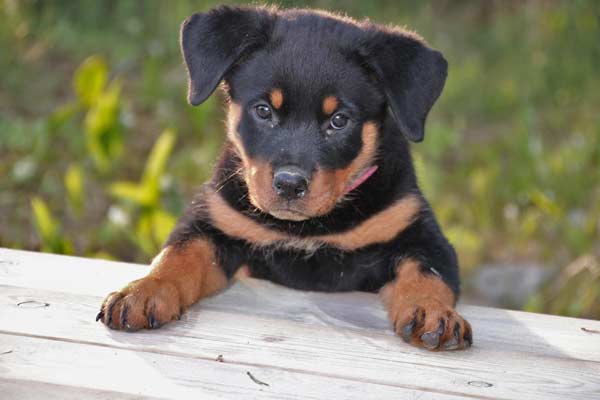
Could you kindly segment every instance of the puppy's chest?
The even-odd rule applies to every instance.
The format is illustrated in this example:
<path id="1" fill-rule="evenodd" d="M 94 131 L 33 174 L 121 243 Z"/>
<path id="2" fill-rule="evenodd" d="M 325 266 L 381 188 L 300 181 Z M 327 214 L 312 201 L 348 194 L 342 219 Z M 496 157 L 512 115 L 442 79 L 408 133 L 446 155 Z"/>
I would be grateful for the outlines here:
<path id="1" fill-rule="evenodd" d="M 266 279 L 290 287 L 305 290 L 330 291 L 376 291 L 391 278 L 389 274 L 390 257 L 385 255 L 382 251 L 375 249 L 352 252 L 344 252 L 331 248 L 322 248 L 315 251 L 309 252 L 291 249 L 282 250 L 264 249 L 253 254 L 248 263 L 249 271 L 254 278 Z"/>

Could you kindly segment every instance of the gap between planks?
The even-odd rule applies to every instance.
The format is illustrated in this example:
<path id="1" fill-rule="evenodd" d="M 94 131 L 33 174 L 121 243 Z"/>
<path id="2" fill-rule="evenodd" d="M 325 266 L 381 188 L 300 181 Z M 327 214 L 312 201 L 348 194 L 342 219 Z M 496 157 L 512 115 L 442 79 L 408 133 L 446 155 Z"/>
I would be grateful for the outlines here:
<path id="1" fill-rule="evenodd" d="M 270 383 L 268 387 L 259 386 L 247 377 L 248 366 L 200 359 L 191 359 L 180 356 L 149 354 L 130 349 L 117 349 L 59 341 L 52 345 L 45 339 L 0 334 L 0 339 L 16 348 L 21 355 L 16 360 L 3 362 L 5 368 L 0 380 L 31 380 L 31 376 L 37 376 L 40 383 L 104 391 L 111 390 L 122 393 L 174 398 L 197 398 L 200 391 L 231 395 L 235 392 L 235 398 L 255 398 L 260 393 L 261 397 L 276 399 L 323 398 L 365 399 L 396 398 L 456 399 L 466 397 L 440 391 L 418 390 L 396 386 L 374 384 L 335 377 L 331 377 L 260 366 L 251 366 L 252 373 Z M 466 396 L 472 398 L 486 398 L 479 396 Z M 40 398 L 47 398 L 41 392 Z M 133 369 L 136 373 L 130 374 Z"/>
<path id="2" fill-rule="evenodd" d="M 224 357 L 236 363 L 256 364 L 250 361 L 260 357 L 269 361 L 263 364 L 276 368 L 291 368 L 320 375 L 330 374 L 333 368 L 335 375 L 354 380 L 372 380 L 371 375 L 385 380 L 375 382 L 408 386 L 448 389 L 449 393 L 485 397 L 484 392 L 493 393 L 493 397 L 509 397 L 510 392 L 542 400 L 553 396 L 532 392 L 532 387 L 557 381 L 548 388 L 554 396 L 570 394 L 588 398 L 600 388 L 600 381 L 591 370 L 600 373 L 598 364 L 570 359 L 566 361 L 551 359 L 541 363 L 535 354 L 505 354 L 489 349 L 485 352 L 472 350 L 455 353 L 432 353 L 419 351 L 401 343 L 397 337 L 387 335 L 371 336 L 366 343 L 364 335 L 329 326 L 307 326 L 301 322 L 234 314 L 203 309 L 203 318 L 197 318 L 198 310 L 192 311 L 193 319 L 184 319 L 159 331 L 134 334 L 109 331 L 100 324 L 93 321 L 93 312 L 99 299 L 93 297 L 6 287 L 0 294 L 2 312 L 6 318 L 0 321 L 0 327 L 4 326 L 4 330 L 21 336 L 28 328 L 33 335 L 45 330 L 47 336 L 63 339 L 68 335 L 75 344 L 83 337 L 92 343 L 104 342 L 114 346 L 116 340 L 134 343 L 139 350 L 172 348 L 176 355 L 194 353 L 200 358 L 214 360 L 214 355 L 232 353 Z M 47 308 L 21 310 L 14 303 L 36 297 L 53 304 Z M 261 338 L 280 331 L 289 332 L 285 342 L 264 343 Z M 494 383 L 494 388 L 476 388 L 465 385 L 470 379 Z M 179 335 L 192 330 L 201 336 Z M 580 387 L 578 392 L 567 390 L 572 385 Z M 372 354 L 382 354 L 381 358 L 374 358 Z"/>
<path id="3" fill-rule="evenodd" d="M 392 350 L 409 359 L 425 359 L 429 364 L 410 363 L 407 359 L 402 361 L 407 367 L 401 369 L 408 375 L 426 371 L 433 372 L 431 364 L 444 364 L 437 367 L 467 371 L 465 362 L 470 363 L 471 372 L 491 364 L 486 359 L 504 358 L 506 363 L 498 361 L 496 368 L 485 373 L 505 374 L 510 370 L 513 381 L 501 381 L 509 391 L 502 393 L 505 398 L 511 393 L 526 396 L 523 392 L 511 392 L 511 384 L 517 384 L 516 375 L 522 368 L 517 364 L 529 360 L 530 370 L 522 372 L 525 379 L 545 378 L 549 384 L 562 379 L 569 385 L 584 383 L 574 380 L 573 366 L 577 365 L 585 382 L 598 386 L 598 379 L 592 378 L 585 371 L 597 371 L 597 364 L 578 361 L 591 357 L 596 363 L 600 352 L 600 344 L 598 336 L 580 331 L 579 325 L 593 327 L 599 322 L 472 307 L 465 307 L 467 316 L 478 328 L 480 336 L 476 353 L 452 354 L 447 356 L 417 351 L 402 345 L 393 345 Z M 240 314 L 249 313 L 253 316 L 239 322 L 255 326 L 256 332 L 248 332 L 248 336 L 258 332 L 269 333 L 268 329 L 261 331 L 261 323 L 271 325 L 287 322 L 302 330 L 315 330 L 309 338 L 310 332 L 295 338 L 299 340 L 316 340 L 323 351 L 327 350 L 324 345 L 340 348 L 337 342 L 352 346 L 351 336 L 378 342 L 395 339 L 385 327 L 387 323 L 380 307 L 373 300 L 374 296 L 365 294 L 337 295 L 292 291 L 263 282 L 251 280 L 233 287 L 226 293 L 194 307 L 179 324 L 150 335 L 159 345 L 165 338 L 184 342 L 176 345 L 178 355 L 185 350 L 185 344 L 201 352 L 203 343 L 214 350 L 218 332 L 212 340 L 185 335 L 187 331 L 201 327 L 205 318 L 212 319 L 218 324 L 227 323 L 222 317 L 241 318 Z M 24 290 L 18 292 L 27 297 L 22 299 L 37 298 L 45 302 L 47 295 L 54 303 L 48 310 L 73 302 L 79 296 L 58 296 L 64 293 L 81 292 L 84 306 L 95 310 L 101 299 L 89 296 L 97 292 L 103 295 L 117 287 L 119 283 L 144 274 L 148 267 L 35 253 L 0 250 L 0 259 L 9 254 L 8 263 L 0 263 L 0 282 L 13 283 Z M 334 318 L 321 308 L 325 303 L 347 311 L 374 313 L 374 329 L 348 324 L 347 320 Z M 96 340 L 107 340 L 93 336 L 103 326 L 85 324 L 85 329 L 79 333 L 90 336 Z M 547 363 L 565 366 L 562 376 L 547 373 Z M 27 288 L 29 283 L 47 290 L 49 285 L 57 294 Z M 377 359 L 372 357 L 368 359 L 391 368 L 390 359 Z M 77 333 L 77 327 L 70 315 L 65 321 L 73 324 L 67 333 Z M 78 308 L 79 318 L 87 320 L 88 310 Z M 328 334 L 334 341 L 319 343 L 321 334 Z M 355 361 L 341 352 L 341 362 L 351 363 Z M 285 352 L 271 361 L 285 363 Z M 588 395 L 598 395 L 599 391 L 592 388 Z M 228 340 L 238 334 L 230 329 Z M 533 362 L 540 357 L 548 357 L 547 361 L 537 360 L 538 366 Z M 277 347 L 270 347 L 270 352 L 282 351 Z M 14 295 L 16 288 L 7 287 Z M 538 341 L 551 339 L 550 344 Z M 234 343 L 243 352 L 242 344 Z M 550 392 L 554 397 L 560 393 Z M 494 397 L 501 397 L 496 391 Z M 378 375 L 386 375 L 384 370 Z"/>

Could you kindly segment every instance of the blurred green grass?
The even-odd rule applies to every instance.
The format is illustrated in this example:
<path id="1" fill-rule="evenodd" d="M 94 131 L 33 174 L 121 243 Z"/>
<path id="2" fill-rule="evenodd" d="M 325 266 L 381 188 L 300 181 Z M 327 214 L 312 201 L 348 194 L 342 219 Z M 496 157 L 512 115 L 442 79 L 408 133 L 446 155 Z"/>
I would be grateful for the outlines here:
<path id="1" fill-rule="evenodd" d="M 452 243 L 457 247 L 467 282 L 483 263 L 539 263 L 551 270 L 549 281 L 521 307 L 534 311 L 600 318 L 600 45 L 600 3 L 596 1 L 318 1 L 282 1 L 282 6 L 307 6 L 343 11 L 355 17 L 403 25 L 420 33 L 434 47 L 442 50 L 450 63 L 448 83 L 428 122 L 426 141 L 413 147 L 420 181 Z M 0 0 L 0 246 L 147 262 L 159 247 L 193 191 L 208 177 L 223 136 L 223 115 L 218 95 L 196 109 L 185 102 L 185 77 L 178 46 L 178 25 L 188 14 L 217 5 L 217 1 L 63 1 Z"/>

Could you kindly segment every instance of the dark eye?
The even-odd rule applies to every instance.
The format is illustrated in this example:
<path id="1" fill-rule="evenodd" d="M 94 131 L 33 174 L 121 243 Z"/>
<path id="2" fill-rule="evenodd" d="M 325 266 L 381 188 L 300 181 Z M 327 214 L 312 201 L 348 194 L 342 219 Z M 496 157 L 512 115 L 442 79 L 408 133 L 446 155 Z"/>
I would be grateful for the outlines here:
<path id="1" fill-rule="evenodd" d="M 331 118 L 330 123 L 331 128 L 335 129 L 337 130 L 342 129 L 346 126 L 348 122 L 348 118 L 345 114 L 337 113 Z"/>
<path id="2" fill-rule="evenodd" d="M 270 119 L 272 115 L 272 112 L 269 106 L 262 104 L 255 107 L 255 111 L 257 116 L 262 119 Z"/>

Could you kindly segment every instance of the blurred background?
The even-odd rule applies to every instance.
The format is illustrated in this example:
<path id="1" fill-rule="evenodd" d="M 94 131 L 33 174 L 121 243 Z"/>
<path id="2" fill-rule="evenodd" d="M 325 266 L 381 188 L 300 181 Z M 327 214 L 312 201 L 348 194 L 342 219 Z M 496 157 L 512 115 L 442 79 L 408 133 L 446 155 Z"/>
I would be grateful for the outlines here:
<path id="1" fill-rule="evenodd" d="M 341 11 L 358 18 L 403 25 L 420 33 L 432 46 L 443 51 L 450 64 L 448 84 L 429 117 L 425 142 L 412 146 L 420 182 L 461 260 L 465 302 L 565 315 L 600 318 L 600 1 L 473 1 L 323 0 L 319 1 L 280 1 L 281 6 L 306 6 Z M 146 263 L 154 256 L 195 189 L 208 177 L 224 135 L 222 99 L 218 94 L 197 109 L 186 104 L 186 77 L 178 46 L 178 26 L 188 14 L 214 6 L 218 2 L 182 0 L 174 1 L 62 1 L 0 0 L 0 246 Z"/>

